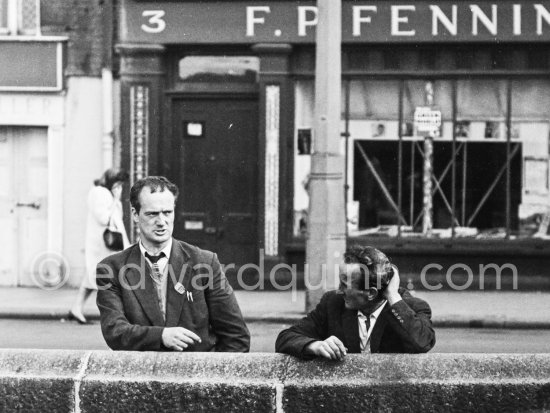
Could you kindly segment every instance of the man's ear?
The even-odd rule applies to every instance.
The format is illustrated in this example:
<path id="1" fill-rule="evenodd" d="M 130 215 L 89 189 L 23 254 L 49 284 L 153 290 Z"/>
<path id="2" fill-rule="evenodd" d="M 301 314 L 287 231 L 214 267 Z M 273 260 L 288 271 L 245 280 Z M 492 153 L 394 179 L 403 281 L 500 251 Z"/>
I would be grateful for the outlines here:
<path id="1" fill-rule="evenodd" d="M 139 220 L 138 214 L 135 208 L 133 207 L 131 207 L 132 218 L 133 218 L 134 223 L 138 223 L 138 218 Z"/>
<path id="2" fill-rule="evenodd" d="M 370 287 L 367 291 L 367 296 L 369 301 L 375 300 L 379 296 L 379 292 L 377 288 L 373 287 Z"/>

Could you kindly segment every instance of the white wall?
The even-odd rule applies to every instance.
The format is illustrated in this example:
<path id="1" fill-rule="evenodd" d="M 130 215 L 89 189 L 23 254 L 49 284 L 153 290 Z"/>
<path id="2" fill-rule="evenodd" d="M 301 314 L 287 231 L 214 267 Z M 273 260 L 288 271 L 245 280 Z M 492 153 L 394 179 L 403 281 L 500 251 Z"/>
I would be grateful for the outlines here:
<path id="1" fill-rule="evenodd" d="M 63 232 L 64 255 L 70 266 L 70 273 L 68 285 L 77 286 L 85 272 L 84 246 L 86 215 L 86 200 L 87 194 L 93 183 L 103 172 L 102 157 L 102 82 L 100 78 L 77 77 L 70 77 L 67 83 L 64 175 L 64 183 L 63 206 L 64 211 Z"/>

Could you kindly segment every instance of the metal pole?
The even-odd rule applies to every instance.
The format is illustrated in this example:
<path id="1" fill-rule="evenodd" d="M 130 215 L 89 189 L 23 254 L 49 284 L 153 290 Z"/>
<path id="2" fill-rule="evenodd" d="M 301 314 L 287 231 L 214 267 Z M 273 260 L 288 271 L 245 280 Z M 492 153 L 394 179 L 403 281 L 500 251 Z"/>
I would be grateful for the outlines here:
<path id="1" fill-rule="evenodd" d="M 451 221 L 452 229 L 451 238 L 454 239 L 456 235 L 455 221 L 456 219 L 456 158 L 457 154 L 456 147 L 456 142 L 457 106 L 457 87 L 456 80 L 453 80 L 452 87 L 452 130 L 453 128 L 452 137 L 452 181 L 451 188 L 452 192 L 451 199 L 452 217 Z"/>
<path id="2" fill-rule="evenodd" d="M 468 144 L 465 140 L 463 150 L 462 176 L 462 194 L 461 192 L 462 198 L 462 226 L 466 226 L 466 207 L 467 185 L 467 158 L 468 150 L 467 152 Z"/>
<path id="3" fill-rule="evenodd" d="M 506 131 L 507 129 L 506 137 L 507 141 L 506 146 L 506 238 L 509 239 L 511 232 L 511 152 L 510 154 L 511 146 L 511 130 L 512 126 L 511 121 L 512 99 L 512 88 L 511 79 L 508 79 L 507 84 L 507 101 L 506 124 Z"/>
<path id="4" fill-rule="evenodd" d="M 306 310 L 312 310 L 320 300 L 326 290 L 336 288 L 338 284 L 338 267 L 346 245 L 345 229 L 344 180 L 344 157 L 340 152 L 341 90 L 341 2 L 332 0 L 318 0 L 318 22 L 316 34 L 316 55 L 314 144 L 311 164 L 310 197 L 308 235 L 306 246 L 306 266 L 305 270 L 306 296 Z"/>
<path id="5" fill-rule="evenodd" d="M 430 237 L 432 233 L 433 225 L 433 195 L 432 188 L 433 166 L 433 134 L 431 133 L 424 139 L 424 151 L 423 174 L 423 220 L 422 231 L 425 236 Z M 426 104 L 429 106 L 433 106 L 434 98 L 433 86 L 432 82 L 427 82 L 425 90 L 426 94 Z"/>
<path id="6" fill-rule="evenodd" d="M 403 157 L 403 133 L 402 129 L 403 123 L 403 100 L 404 84 L 404 80 L 401 80 L 399 87 L 399 98 L 398 109 L 399 107 L 398 123 L 399 127 L 398 132 L 398 186 L 397 184 L 398 192 L 398 206 L 399 214 L 402 214 L 402 193 Z M 402 227 L 400 219 L 398 222 L 398 238 L 401 238 L 402 232 Z"/>
<path id="7" fill-rule="evenodd" d="M 105 67 L 102 71 L 102 82 L 103 116 L 103 127 L 102 146 L 103 170 L 113 167 L 113 155 L 114 151 L 113 147 L 114 143 L 113 110 L 113 78 L 111 70 Z"/>
<path id="8" fill-rule="evenodd" d="M 433 162 L 433 136 L 426 136 L 424 143 L 423 181 L 423 214 L 422 233 L 427 237 L 431 236 L 433 225 L 432 214 L 433 216 L 433 195 L 432 190 Z"/>
<path id="9" fill-rule="evenodd" d="M 344 175 L 345 173 L 344 186 L 344 194 L 345 216 L 345 221 L 346 223 L 345 230 L 346 240 L 349 233 L 348 226 L 348 205 L 350 197 L 349 192 L 349 183 L 348 168 L 350 156 L 349 139 L 350 135 L 349 126 L 350 114 L 349 116 L 350 106 L 350 82 L 349 80 L 345 82 L 345 131 L 343 135 L 345 139 L 345 163 L 344 161 L 345 168 Z M 351 194 L 351 199 L 353 199 L 353 194 Z"/>
<path id="10" fill-rule="evenodd" d="M 414 207 L 415 193 L 414 195 L 415 187 L 415 142 L 411 140 L 411 156 L 410 165 L 411 163 L 410 174 L 411 178 L 410 183 L 410 226 L 414 227 Z"/>

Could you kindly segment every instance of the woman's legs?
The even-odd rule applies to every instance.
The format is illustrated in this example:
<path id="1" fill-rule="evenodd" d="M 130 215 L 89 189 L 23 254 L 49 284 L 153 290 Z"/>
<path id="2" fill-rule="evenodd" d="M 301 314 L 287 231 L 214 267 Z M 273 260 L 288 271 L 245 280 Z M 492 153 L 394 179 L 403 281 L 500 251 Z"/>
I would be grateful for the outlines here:
<path id="1" fill-rule="evenodd" d="M 86 287 L 87 286 L 81 285 L 79 289 L 74 303 L 69 312 L 69 318 L 75 318 L 78 322 L 82 323 L 86 323 L 87 321 L 83 314 L 83 309 L 86 301 L 94 290 Z"/>

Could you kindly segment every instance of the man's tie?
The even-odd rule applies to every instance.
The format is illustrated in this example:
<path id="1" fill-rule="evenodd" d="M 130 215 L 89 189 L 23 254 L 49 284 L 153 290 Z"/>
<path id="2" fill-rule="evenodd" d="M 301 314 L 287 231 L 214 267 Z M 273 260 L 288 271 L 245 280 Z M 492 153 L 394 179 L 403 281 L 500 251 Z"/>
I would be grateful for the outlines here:
<path id="1" fill-rule="evenodd" d="M 364 325 L 366 329 L 365 331 L 365 335 L 367 338 L 366 345 L 365 343 L 365 348 L 361 348 L 362 351 L 370 353 L 369 341 L 368 337 L 368 333 L 370 326 L 370 314 L 365 314 L 365 318 L 362 318 L 359 320 L 363 321 Z"/>
<path id="2" fill-rule="evenodd" d="M 370 314 L 368 314 L 364 320 L 365 328 L 366 326 L 366 332 L 368 336 L 368 332 L 370 327 Z"/>
<path id="3" fill-rule="evenodd" d="M 151 262 L 152 266 L 152 275 L 154 280 L 160 283 L 161 279 L 161 274 L 158 262 L 161 258 L 165 257 L 165 256 L 164 252 L 162 252 L 158 255 L 155 256 L 151 255 L 147 252 L 145 252 L 145 257 Z"/>

